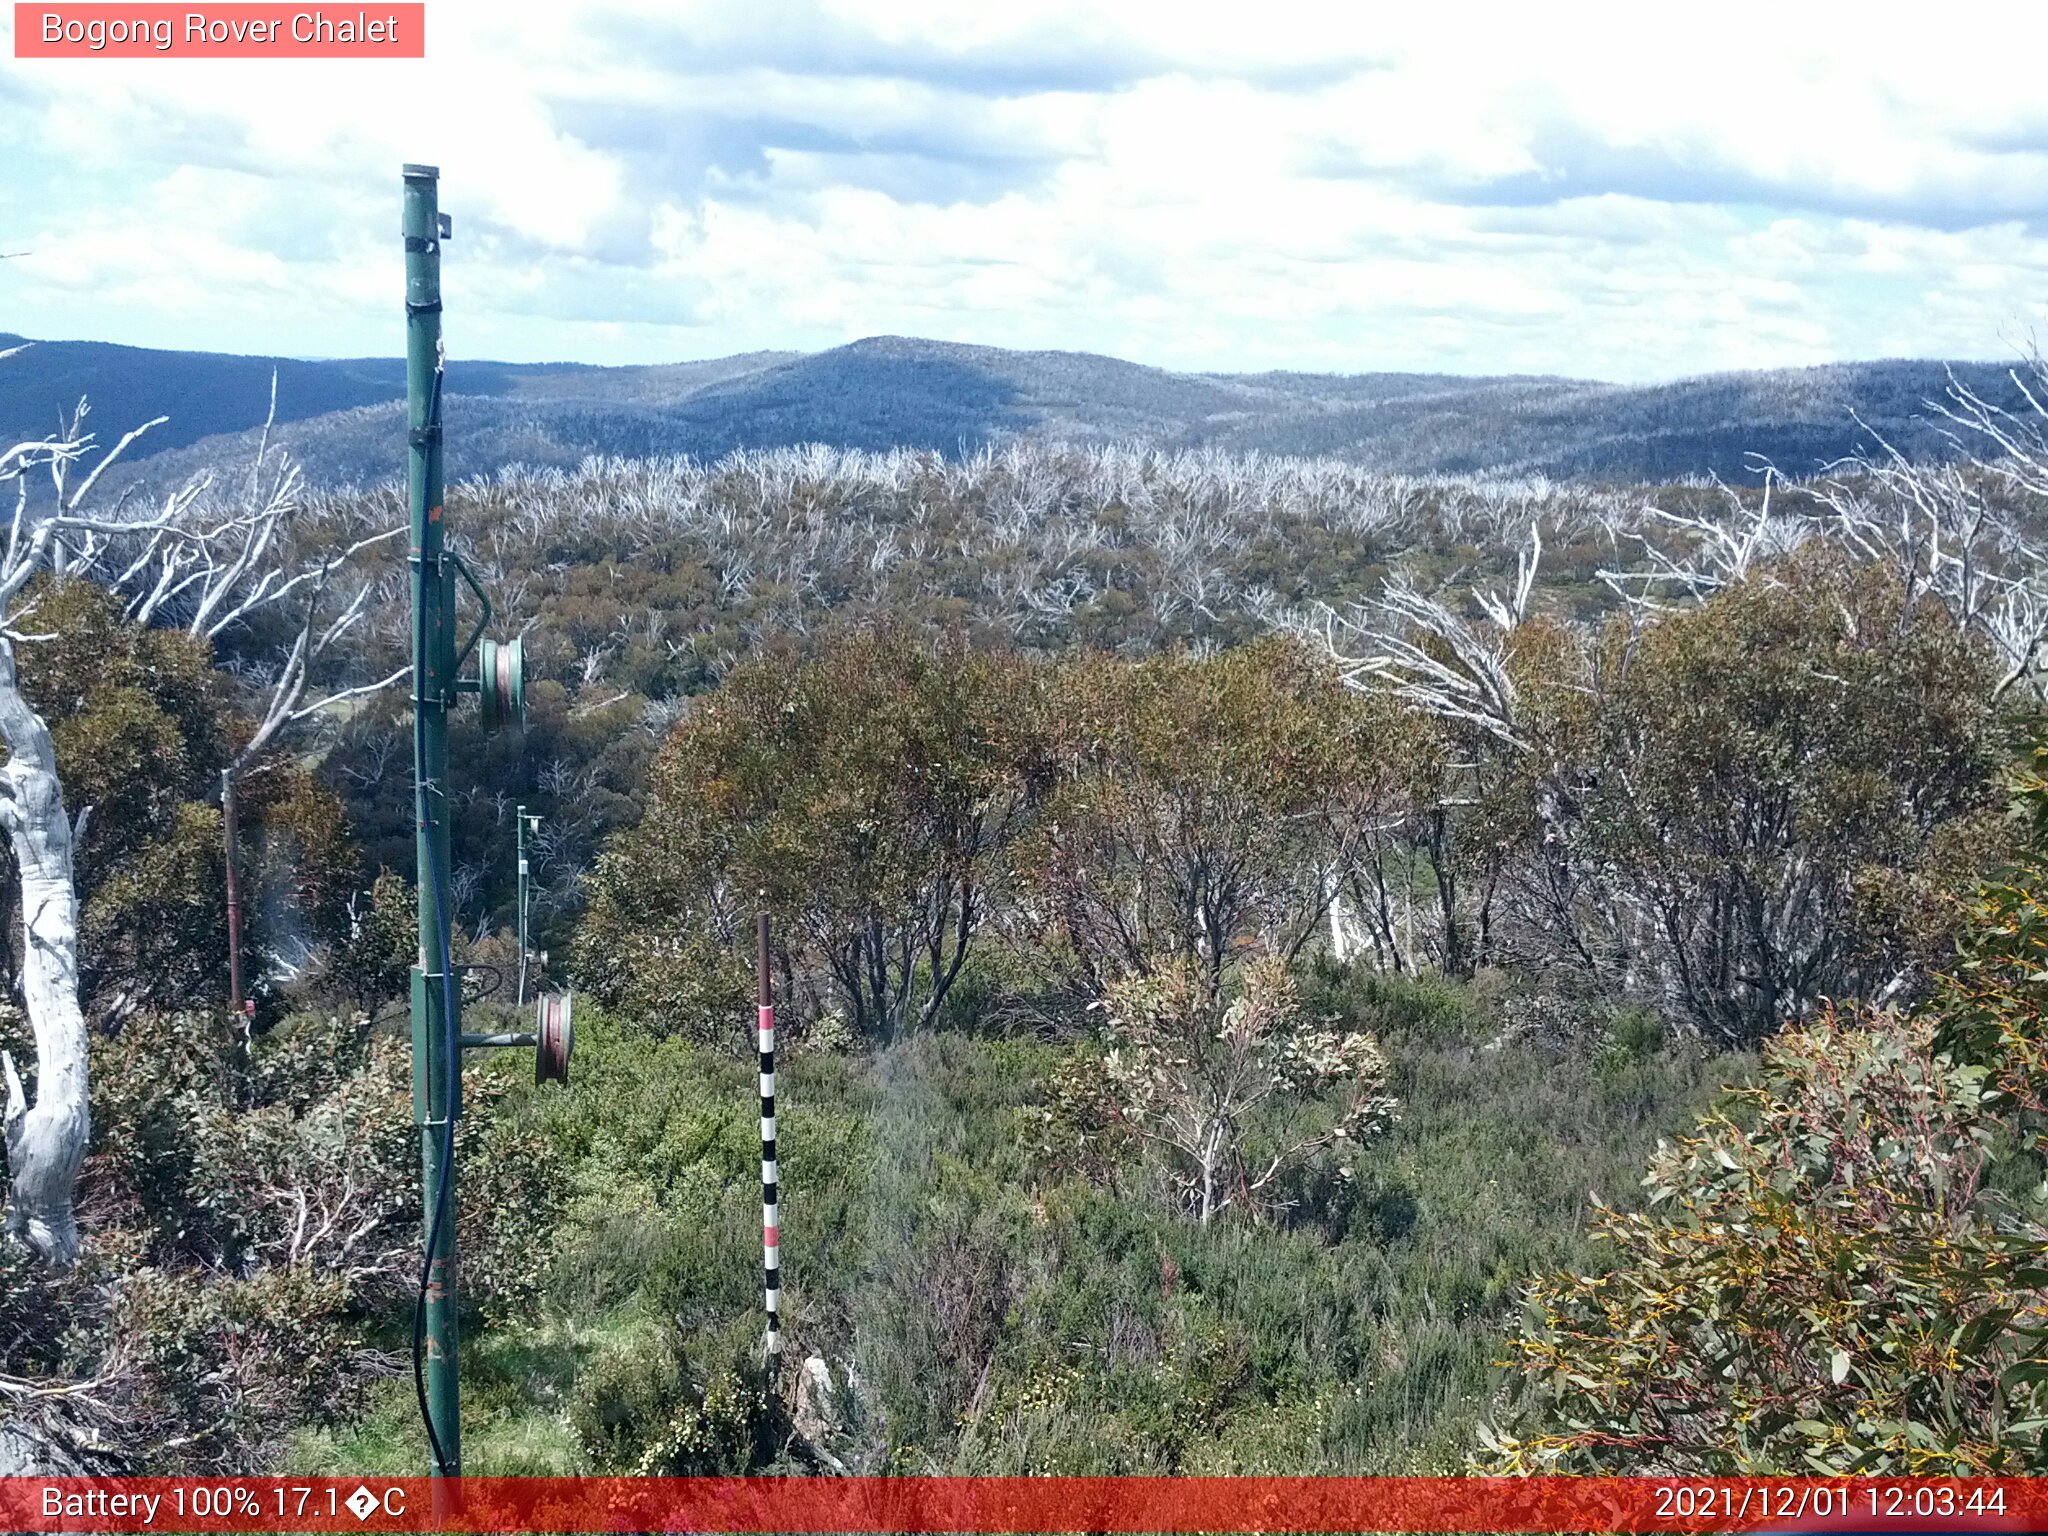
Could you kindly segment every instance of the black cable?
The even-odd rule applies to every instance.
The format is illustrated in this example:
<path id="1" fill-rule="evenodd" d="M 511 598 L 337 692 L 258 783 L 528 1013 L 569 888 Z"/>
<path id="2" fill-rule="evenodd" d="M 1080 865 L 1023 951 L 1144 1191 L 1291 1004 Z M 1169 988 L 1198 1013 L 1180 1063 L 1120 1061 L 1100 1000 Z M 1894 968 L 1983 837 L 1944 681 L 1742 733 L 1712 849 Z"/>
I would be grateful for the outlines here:
<path id="1" fill-rule="evenodd" d="M 459 1047 L 451 959 L 452 942 L 444 899 L 446 884 L 436 856 L 429 864 L 436 906 L 442 918 L 436 928 L 437 963 L 441 973 L 444 1061 L 449 1063 L 441 1155 L 432 1216 L 428 1231 L 415 1301 L 413 1355 L 416 1395 L 436 1466 L 447 1476 L 456 1471 L 439 1438 L 426 1394 L 424 1368 L 426 1308 L 435 1251 L 450 1213 L 455 1136 L 456 1084 L 453 1061 Z"/>
<path id="2" fill-rule="evenodd" d="M 451 1209 L 456 1093 L 453 1053 L 459 1049 L 451 960 L 452 943 L 444 897 L 446 886 L 436 852 L 428 864 L 439 921 L 436 925 L 436 961 L 441 974 L 444 1060 L 450 1064 L 443 1125 L 442 1148 L 433 1206 L 415 1298 L 413 1337 L 413 1363 L 416 1397 L 436 1467 L 446 1476 L 456 1472 L 438 1436 L 426 1392 L 424 1368 L 426 1309 L 435 1252 Z"/>
<path id="3" fill-rule="evenodd" d="M 454 1127 L 458 1077 L 455 1052 L 459 1051 L 456 992 L 452 964 L 452 935 L 445 897 L 448 881 L 441 868 L 437 840 L 430 836 L 426 875 L 436 916 L 434 960 L 442 988 L 443 1058 L 448 1074 L 439 1172 L 415 1296 L 412 1350 L 416 1397 L 436 1468 L 445 1476 L 456 1472 L 438 1436 L 427 1394 L 424 1373 L 426 1310 L 435 1252 L 449 1214 L 454 1153 Z M 423 833 L 428 826 L 428 790 L 424 779 L 426 736 L 424 716 L 416 687 L 414 703 L 415 793 L 416 824 Z M 415 664 L 424 672 L 428 639 L 425 595 L 428 576 L 421 553 L 420 600 L 414 626 Z M 442 371 L 437 362 L 429 420 L 430 427 L 438 432 L 441 422 Z M 432 1111 L 431 1083 L 425 1098 Z"/>

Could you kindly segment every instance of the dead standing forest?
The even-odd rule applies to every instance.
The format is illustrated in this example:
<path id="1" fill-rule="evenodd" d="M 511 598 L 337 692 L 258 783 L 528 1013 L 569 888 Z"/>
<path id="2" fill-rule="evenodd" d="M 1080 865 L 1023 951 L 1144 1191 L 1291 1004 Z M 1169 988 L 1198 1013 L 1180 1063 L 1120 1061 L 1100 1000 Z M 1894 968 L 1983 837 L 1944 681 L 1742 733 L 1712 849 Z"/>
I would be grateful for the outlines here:
<path id="1" fill-rule="evenodd" d="M 454 902 L 476 991 L 512 967 L 513 808 L 536 811 L 539 945 L 580 998 L 575 1082 L 540 1096 L 511 1061 L 473 1067 L 461 1135 L 469 1471 L 2036 1471 L 2046 1466 L 2040 1013 L 2048 788 L 2040 749 L 2045 382 L 2034 369 L 2010 411 L 1958 386 L 1933 417 L 1963 451 L 1936 465 L 1885 453 L 1760 488 L 1392 477 L 1332 461 L 1025 444 L 966 457 L 802 449 L 501 472 L 450 492 L 450 524 L 528 646 L 528 728 L 489 739 L 458 718 Z M 21 1464 L 155 1469 L 415 1470 L 424 1457 L 403 1354 L 420 1212 L 401 1002 L 412 957 L 410 736 L 394 674 L 406 646 L 400 495 L 309 488 L 278 453 L 161 501 L 99 495 L 83 419 L 0 460 L 17 511 L 0 576 L 9 922 L 9 1234 L 0 1262 L 0 1443 Z M 792 1045 L 781 1080 L 786 1369 L 762 1372 L 750 988 L 755 893 L 766 892 Z M 227 1015 L 222 772 L 239 785 L 254 1020 Z"/>

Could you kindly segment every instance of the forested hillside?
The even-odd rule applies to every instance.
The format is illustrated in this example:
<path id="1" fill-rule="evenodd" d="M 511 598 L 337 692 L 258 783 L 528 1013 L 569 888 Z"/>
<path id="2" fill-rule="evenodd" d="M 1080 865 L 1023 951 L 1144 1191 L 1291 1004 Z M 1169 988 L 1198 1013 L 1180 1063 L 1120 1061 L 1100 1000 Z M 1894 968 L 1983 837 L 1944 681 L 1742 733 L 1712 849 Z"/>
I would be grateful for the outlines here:
<path id="1" fill-rule="evenodd" d="M 451 360 L 447 376 L 451 474 L 483 476 L 514 466 L 575 470 L 586 457 L 699 456 L 812 444 L 871 451 L 921 447 L 957 457 L 1017 440 L 1332 457 L 1392 474 L 1539 475 L 1627 484 L 1713 476 L 1755 484 L 1764 460 L 1800 477 L 1886 441 L 1917 457 L 1945 457 L 1954 447 L 1925 417 L 1953 375 L 1989 401 L 2025 406 L 2002 365 L 1897 360 L 1710 376 L 1637 387 L 1549 377 L 1392 374 L 1185 374 L 1080 352 L 1020 352 L 899 337 L 874 337 L 813 355 L 759 353 L 663 366 L 605 368 Z M 314 485 L 381 484 L 402 464 L 402 371 L 396 359 L 310 361 L 145 351 L 90 343 L 44 342 L 22 353 L 0 390 L 0 430 L 41 431 L 84 394 L 110 423 L 170 417 L 132 450 L 130 469 L 114 477 L 166 488 L 203 469 L 230 472 L 256 452 L 276 369 L 278 441 L 297 457 Z"/>
<path id="2" fill-rule="evenodd" d="M 808 447 L 503 470 L 450 487 L 446 523 L 528 656 L 525 731 L 452 730 L 457 942 L 478 1027 L 509 1027 L 515 806 L 536 812 L 537 981 L 576 988 L 581 1043 L 566 1091 L 506 1057 L 475 1063 L 460 1136 L 470 1471 L 1175 1472 L 2023 1470 L 2042 1467 L 2039 1229 L 2041 791 L 2043 419 L 1961 388 L 1947 402 L 1975 459 L 1928 465 L 1879 450 L 1824 477 L 1745 488 L 1397 474 L 1338 459 L 1018 441 L 969 451 Z M 1 1384 L 45 1443 L 130 1468 L 412 1470 L 424 1457 L 406 1356 L 421 1209 L 402 1017 L 413 958 L 411 729 L 396 673 L 408 638 L 398 493 L 308 489 L 275 457 L 191 494 L 163 527 L 110 535 L 35 502 L 71 553 L 21 570 L 0 682 L 45 722 L 74 856 L 93 1138 L 78 1186 L 76 1267 L 16 1242 L 0 1268 Z M 789 1047 L 778 1075 L 785 1357 L 763 1360 L 752 942 L 764 908 Z M 227 1016 L 221 771 L 240 782 L 253 1013 Z M 79 446 L 54 443 L 9 460 L 22 491 L 47 499 L 48 467 Z M 16 1063 L 33 1057 L 31 1021 L 10 1009 L 0 1027 Z M 15 783 L 32 770 L 19 713 L 4 711 Z"/>

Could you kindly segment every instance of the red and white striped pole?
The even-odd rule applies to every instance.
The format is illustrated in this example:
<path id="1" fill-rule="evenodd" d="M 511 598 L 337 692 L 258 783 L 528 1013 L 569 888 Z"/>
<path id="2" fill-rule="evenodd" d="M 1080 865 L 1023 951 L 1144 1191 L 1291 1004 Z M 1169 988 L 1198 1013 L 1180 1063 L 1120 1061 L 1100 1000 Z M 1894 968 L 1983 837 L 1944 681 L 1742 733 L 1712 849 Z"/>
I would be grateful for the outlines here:
<path id="1" fill-rule="evenodd" d="M 764 1262 L 764 1290 L 766 1321 L 766 1349 L 771 1367 L 779 1353 L 779 1224 L 775 1105 L 775 1032 L 770 961 L 770 918 L 765 908 L 758 916 L 758 1002 L 757 1013 L 761 1114 Z"/>

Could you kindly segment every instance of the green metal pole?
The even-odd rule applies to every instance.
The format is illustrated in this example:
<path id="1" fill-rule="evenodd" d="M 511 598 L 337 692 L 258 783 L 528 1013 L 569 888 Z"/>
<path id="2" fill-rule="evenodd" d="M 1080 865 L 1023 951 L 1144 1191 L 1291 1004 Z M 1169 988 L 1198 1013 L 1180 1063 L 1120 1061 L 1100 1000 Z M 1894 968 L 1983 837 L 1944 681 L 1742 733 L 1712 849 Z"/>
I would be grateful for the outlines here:
<path id="1" fill-rule="evenodd" d="M 460 1475 L 460 1445 L 454 1164 L 448 1131 L 460 1106 L 458 1029 L 459 994 L 449 985 L 445 878 L 449 865 L 447 714 L 454 697 L 453 571 L 443 554 L 441 405 L 440 220 L 436 168 L 404 166 L 403 228 L 406 270 L 407 373 L 419 932 L 419 962 L 412 975 L 414 1109 L 420 1130 L 425 1219 L 429 1240 L 424 1289 L 424 1405 L 437 1447 L 435 1476 Z"/>

